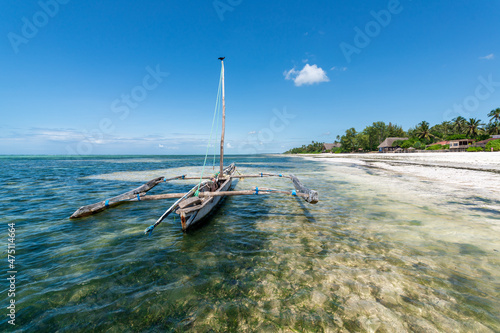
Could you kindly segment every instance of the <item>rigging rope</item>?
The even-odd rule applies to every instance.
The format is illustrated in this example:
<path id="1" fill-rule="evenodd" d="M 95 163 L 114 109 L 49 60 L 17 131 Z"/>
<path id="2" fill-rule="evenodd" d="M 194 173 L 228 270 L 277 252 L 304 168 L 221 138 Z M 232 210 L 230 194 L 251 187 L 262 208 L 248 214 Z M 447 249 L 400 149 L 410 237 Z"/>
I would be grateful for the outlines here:
<path id="1" fill-rule="evenodd" d="M 216 106 L 215 106 L 213 119 L 212 124 L 209 141 L 207 145 L 207 147 L 202 170 L 199 182 L 198 187 L 194 195 L 197 196 L 199 195 L 199 191 L 202 181 L 208 155 L 210 146 L 212 139 L 213 130 L 216 118 L 217 110 L 218 109 L 221 92 L 222 78 L 222 67 L 220 77 L 218 91 L 216 102 Z"/>

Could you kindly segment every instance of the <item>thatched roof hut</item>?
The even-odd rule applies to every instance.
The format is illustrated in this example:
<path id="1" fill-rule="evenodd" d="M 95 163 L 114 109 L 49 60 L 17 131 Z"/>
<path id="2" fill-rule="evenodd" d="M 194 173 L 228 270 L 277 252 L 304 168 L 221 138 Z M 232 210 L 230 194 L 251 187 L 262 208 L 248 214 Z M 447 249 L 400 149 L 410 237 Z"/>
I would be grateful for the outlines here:
<path id="1" fill-rule="evenodd" d="M 391 137 L 387 138 L 378 146 L 379 152 L 388 151 L 392 151 L 400 147 L 393 147 L 393 143 L 396 141 L 403 141 L 408 140 L 408 138 L 396 137 Z"/>
<path id="2" fill-rule="evenodd" d="M 324 143 L 323 146 L 323 152 L 328 151 L 330 151 L 335 148 L 340 148 L 341 146 L 341 144 L 339 143 Z"/>
<path id="3" fill-rule="evenodd" d="M 383 148 L 392 147 L 392 144 L 396 141 L 403 141 L 408 140 L 408 138 L 394 137 L 388 137 L 390 138 L 386 138 L 378 147 L 379 148 Z"/>

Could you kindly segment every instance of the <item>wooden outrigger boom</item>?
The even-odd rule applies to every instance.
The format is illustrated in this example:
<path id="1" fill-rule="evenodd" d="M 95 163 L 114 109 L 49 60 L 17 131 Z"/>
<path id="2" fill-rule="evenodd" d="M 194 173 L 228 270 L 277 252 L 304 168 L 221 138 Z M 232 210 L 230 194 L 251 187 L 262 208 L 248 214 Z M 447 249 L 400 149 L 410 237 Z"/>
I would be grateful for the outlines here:
<path id="1" fill-rule="evenodd" d="M 293 175 L 290 175 L 290 179 L 291 178 L 294 185 L 294 186 L 298 192 L 299 193 L 307 195 L 306 201 L 312 204 L 316 204 L 319 200 L 319 196 L 317 191 L 311 190 L 307 188 L 300 182 L 298 178 Z"/>
<path id="2" fill-rule="evenodd" d="M 254 189 L 248 190 L 231 191 L 217 192 L 202 192 L 198 194 L 200 198 L 206 197 L 223 196 L 255 195 L 283 194 L 302 197 L 305 198 L 309 198 L 309 195 L 304 193 L 298 193 L 295 191 L 286 191 L 274 189 L 263 188 L 255 187 Z M 146 195 L 140 199 L 141 201 L 154 200 L 168 199 L 173 198 L 179 198 L 183 197 L 186 193 L 166 193 L 168 194 L 150 195 Z M 135 199 L 131 201 L 136 201 Z"/>
<path id="3" fill-rule="evenodd" d="M 94 204 L 81 207 L 70 216 L 70 218 L 78 218 L 88 216 L 97 213 L 110 207 L 129 200 L 139 196 L 147 192 L 153 188 L 160 183 L 164 181 L 164 177 L 160 177 L 154 179 L 143 185 L 135 189 L 115 197 L 104 200 L 100 202 Z M 179 176 L 171 179 L 177 179 L 183 176 Z"/>
<path id="4" fill-rule="evenodd" d="M 71 219 L 79 218 L 98 213 L 104 210 L 126 202 L 133 202 L 164 199 L 181 198 L 188 193 L 172 193 L 153 195 L 148 195 L 145 193 L 160 183 L 175 180 L 199 180 L 200 177 L 187 177 L 184 175 L 168 178 L 162 177 L 156 178 L 133 190 L 118 196 L 101 201 L 97 203 L 81 207 L 70 216 Z M 244 195 L 259 195 L 282 194 L 292 195 L 304 198 L 305 201 L 314 204 L 318 202 L 318 193 L 305 187 L 296 176 L 290 175 L 263 173 L 258 174 L 240 175 L 233 175 L 229 178 L 257 178 L 276 177 L 292 179 L 296 191 L 286 191 L 274 189 L 262 188 L 256 188 L 248 190 L 213 192 L 199 192 L 199 197 L 229 196 Z M 213 177 L 202 177 L 204 179 L 213 179 Z"/>
<path id="5" fill-rule="evenodd" d="M 234 163 L 224 168 L 223 163 L 224 159 L 225 109 L 224 57 L 221 57 L 221 77 L 222 97 L 222 126 L 220 148 L 220 171 L 212 176 L 187 177 L 183 175 L 170 178 L 160 177 L 153 179 L 131 191 L 93 204 L 81 207 L 71 215 L 71 219 L 92 215 L 125 202 L 132 202 L 178 198 L 153 225 L 146 228 L 145 233 L 152 233 L 154 229 L 158 225 L 173 212 L 177 213 L 181 218 L 182 230 L 186 230 L 209 215 L 226 196 L 249 195 L 259 195 L 282 194 L 301 197 L 308 203 L 315 204 L 319 201 L 318 192 L 305 187 L 296 176 L 279 174 L 265 173 L 246 175 L 236 175 L 236 167 Z M 251 178 L 259 177 L 278 177 L 291 179 L 296 190 L 288 191 L 258 187 L 248 190 L 233 191 L 232 183 L 234 179 Z M 152 195 L 146 195 L 149 191 L 160 183 L 175 180 L 196 180 L 200 182 L 186 193 L 172 193 Z"/>

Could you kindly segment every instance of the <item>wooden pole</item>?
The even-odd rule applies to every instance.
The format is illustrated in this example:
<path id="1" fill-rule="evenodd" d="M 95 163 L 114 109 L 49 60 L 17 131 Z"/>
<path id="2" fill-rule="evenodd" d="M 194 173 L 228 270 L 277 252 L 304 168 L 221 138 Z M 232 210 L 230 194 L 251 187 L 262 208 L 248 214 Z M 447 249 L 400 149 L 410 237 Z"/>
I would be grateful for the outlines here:
<path id="1" fill-rule="evenodd" d="M 267 173 L 261 173 L 263 174 L 245 175 L 232 175 L 231 178 L 257 178 L 274 177 L 287 178 L 291 179 L 291 177 L 286 175 L 273 174 Z"/>
<path id="2" fill-rule="evenodd" d="M 303 196 L 306 201 L 312 204 L 316 204 L 319 200 L 319 196 L 317 191 L 311 190 L 307 188 L 301 183 L 299 179 L 292 174 L 291 173 L 290 177 L 292 180 L 294 187 L 296 188 L 297 194 L 304 194 L 307 196 Z"/>
<path id="3" fill-rule="evenodd" d="M 154 187 L 160 183 L 165 181 L 165 177 L 158 177 L 139 187 L 135 189 L 125 193 L 94 204 L 89 205 L 81 207 L 70 216 L 71 219 L 83 217 L 91 215 L 99 212 L 108 208 L 129 200 L 133 198 L 144 194 Z M 177 179 L 183 176 L 178 176 L 167 180 Z"/>
<path id="4" fill-rule="evenodd" d="M 262 173 L 262 176 L 261 174 L 243 175 L 231 175 L 231 178 L 260 178 L 273 177 L 286 178 L 291 179 L 291 177 L 287 175 L 274 174 L 268 173 Z M 200 178 L 201 177 L 184 177 L 183 180 L 199 180 Z M 203 179 L 211 179 L 214 177 L 209 176 L 205 176 L 201 178 Z"/>
<path id="5" fill-rule="evenodd" d="M 250 190 L 232 191 L 210 192 L 200 192 L 199 195 L 200 198 L 205 197 L 226 196 L 249 195 L 257 195 L 280 194 L 293 195 L 293 191 L 284 191 L 271 189 L 267 189 L 259 188 L 256 194 L 256 189 Z M 150 195 L 145 195 L 140 198 L 141 201 L 154 200 L 168 199 L 175 198 L 179 198 L 183 197 L 187 193 L 166 193 L 168 194 Z M 307 199 L 310 195 L 303 193 L 296 193 L 296 195 Z M 132 200 L 137 202 L 137 199 Z"/>
<path id="6" fill-rule="evenodd" d="M 177 208 L 180 202 L 181 202 L 188 197 L 194 194 L 198 187 L 199 186 L 194 186 L 189 192 L 185 193 L 183 193 L 179 200 L 178 200 L 166 211 L 165 212 L 153 225 L 145 229 L 145 234 L 150 233 L 154 230 L 154 228 L 158 225 L 172 212 Z"/>
<path id="7" fill-rule="evenodd" d="M 203 179 L 211 179 L 214 177 L 208 176 L 205 176 L 201 177 L 185 177 L 181 179 L 184 180 L 199 180 L 200 178 Z"/>
<path id="8" fill-rule="evenodd" d="M 223 155 L 224 151 L 224 147 L 225 125 L 225 90 L 224 65 L 224 61 L 225 57 L 220 57 L 222 58 L 218 58 L 221 60 L 222 68 L 222 130 L 221 134 L 220 153 L 220 171 L 219 178 L 223 178 L 224 177 L 223 170 L 223 164 L 224 157 Z"/>

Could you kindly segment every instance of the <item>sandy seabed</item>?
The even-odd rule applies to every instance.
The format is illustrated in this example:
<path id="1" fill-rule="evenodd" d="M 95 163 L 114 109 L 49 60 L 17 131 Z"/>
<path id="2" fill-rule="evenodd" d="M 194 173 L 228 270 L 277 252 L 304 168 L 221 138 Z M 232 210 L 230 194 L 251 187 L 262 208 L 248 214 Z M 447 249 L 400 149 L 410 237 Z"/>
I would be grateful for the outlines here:
<path id="1" fill-rule="evenodd" d="M 339 186 L 333 190 L 335 195 L 328 198 L 320 191 L 320 200 L 339 201 L 339 210 L 343 187 L 350 188 L 349 193 L 359 206 L 348 211 L 353 215 L 349 227 L 362 226 L 362 236 L 375 235 L 380 238 L 380 243 L 387 241 L 396 252 L 407 253 L 399 257 L 403 261 L 417 260 L 413 269 L 423 263 L 433 269 L 415 273 L 418 278 L 414 280 L 405 276 L 408 266 L 397 274 L 389 273 L 393 280 L 380 282 L 386 275 L 378 270 L 368 277 L 350 277 L 341 285 L 346 285 L 354 281 L 369 281 L 367 285 L 375 285 L 390 293 L 402 289 L 412 293 L 413 297 L 421 302 L 418 311 L 398 312 L 406 306 L 404 300 L 390 310 L 381 296 L 374 300 L 352 291 L 339 293 L 344 305 L 344 323 L 352 319 L 367 331 L 375 332 L 380 327 L 391 327 L 390 331 L 439 332 L 499 332 L 498 320 L 500 275 L 499 263 L 500 239 L 500 153 L 492 152 L 463 153 L 360 154 L 332 154 L 298 155 L 305 159 L 319 162 L 318 169 L 324 176 L 333 178 Z M 480 317 L 471 316 L 469 310 L 475 307 L 470 301 L 476 299 L 481 309 L 477 308 Z M 354 209 L 364 210 L 366 219 L 354 219 Z M 449 296 L 446 301 L 432 299 L 441 292 Z M 368 250 L 378 260 L 384 262 L 388 258 Z M 473 288 L 463 288 L 457 280 L 464 281 Z M 474 288 L 482 289 L 480 297 L 475 293 Z M 359 309 L 369 303 L 365 310 Z"/>
<path id="2" fill-rule="evenodd" d="M 55 331 L 70 328 L 82 331 L 126 331 L 132 327 L 137 331 L 305 332 L 500 332 L 500 210 L 498 170 L 500 153 L 405 154 L 315 155 L 304 158 L 263 156 L 239 157 L 238 165 L 242 174 L 257 174 L 265 170 L 296 174 L 305 186 L 318 191 L 320 202 L 311 206 L 295 197 L 277 196 L 231 196 L 204 227 L 185 235 L 174 218 L 165 221 L 150 238 L 142 232 L 164 212 L 169 202 L 145 202 L 125 205 L 82 220 L 68 222 L 68 217 L 78 205 L 95 202 L 129 190 L 153 178 L 200 174 L 202 157 L 175 157 L 99 159 L 73 161 L 46 159 L 20 161 L 16 158 L 5 162 L 6 181 L 0 187 L 4 194 L 0 200 L 2 224 L 19 223 L 23 247 L 31 253 L 23 259 L 24 284 L 19 296 L 19 319 L 31 326 L 22 326 L 25 331 Z M 248 189 L 257 186 L 294 189 L 284 178 L 258 178 L 241 179 L 237 189 Z M 158 186 L 157 191 L 176 192 L 190 188 L 188 183 L 177 181 Z M 34 169 L 37 175 L 37 187 L 26 186 L 25 179 L 31 177 Z M 12 204 L 11 193 L 16 193 L 17 202 L 30 204 L 31 209 Z"/>

